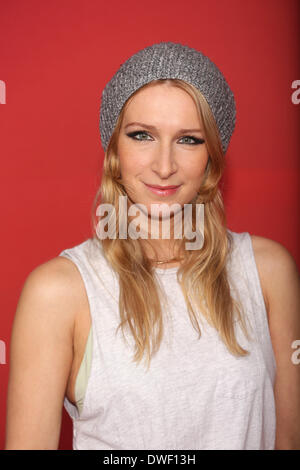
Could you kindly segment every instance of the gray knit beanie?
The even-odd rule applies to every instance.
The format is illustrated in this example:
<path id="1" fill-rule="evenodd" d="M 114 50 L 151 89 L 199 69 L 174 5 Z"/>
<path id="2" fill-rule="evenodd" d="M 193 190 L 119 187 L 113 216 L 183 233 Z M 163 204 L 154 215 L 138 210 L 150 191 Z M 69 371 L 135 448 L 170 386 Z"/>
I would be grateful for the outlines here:
<path id="1" fill-rule="evenodd" d="M 100 131 L 102 147 L 106 150 L 120 112 L 125 102 L 134 92 L 147 83 L 157 79 L 174 78 L 181 79 L 195 86 L 203 95 L 206 99 L 214 116 L 220 135 L 223 151 L 225 153 L 235 126 L 236 112 L 234 95 L 222 73 L 210 59 L 202 53 L 188 46 L 171 42 L 161 42 L 140 50 L 125 61 L 104 88 L 102 93 L 100 115 Z"/>

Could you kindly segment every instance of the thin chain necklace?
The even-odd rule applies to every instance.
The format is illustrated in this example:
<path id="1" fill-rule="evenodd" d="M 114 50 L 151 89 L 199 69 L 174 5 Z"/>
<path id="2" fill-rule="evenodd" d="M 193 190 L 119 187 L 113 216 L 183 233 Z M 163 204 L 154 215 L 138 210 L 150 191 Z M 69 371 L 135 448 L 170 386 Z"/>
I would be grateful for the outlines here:
<path id="1" fill-rule="evenodd" d="M 174 257 L 176 258 L 172 258 L 167 260 L 158 260 L 150 259 L 150 261 L 152 261 L 156 264 L 162 264 L 167 263 L 173 261 L 179 261 L 183 259 L 183 258 Z"/>

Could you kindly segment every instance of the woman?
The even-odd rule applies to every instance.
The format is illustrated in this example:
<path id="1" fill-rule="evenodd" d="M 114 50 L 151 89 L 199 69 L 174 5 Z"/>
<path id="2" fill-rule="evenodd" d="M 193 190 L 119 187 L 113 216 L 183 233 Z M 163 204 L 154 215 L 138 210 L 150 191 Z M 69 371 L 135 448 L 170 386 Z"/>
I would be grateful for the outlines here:
<path id="1" fill-rule="evenodd" d="M 124 62 L 103 90 L 100 117 L 101 140 L 105 153 L 103 177 L 93 210 L 93 237 L 74 247 L 62 251 L 59 256 L 36 268 L 27 278 L 17 308 L 11 341 L 11 360 L 8 398 L 6 449 L 56 449 L 59 442 L 62 408 L 64 404 L 73 421 L 73 449 L 295 449 L 300 447 L 300 368 L 292 360 L 292 342 L 300 338 L 299 274 L 290 253 L 279 243 L 244 232 L 236 233 L 227 229 L 222 198 L 218 184 L 224 170 L 226 152 L 235 124 L 235 103 L 232 91 L 219 69 L 202 53 L 182 44 L 163 41 L 139 51 Z M 170 222 L 170 235 L 164 238 L 162 230 L 164 221 Z M 189 219 L 183 210 L 185 206 L 191 209 Z M 152 231 L 152 223 L 158 227 L 158 235 Z M 162 210 L 152 213 L 153 206 Z"/>

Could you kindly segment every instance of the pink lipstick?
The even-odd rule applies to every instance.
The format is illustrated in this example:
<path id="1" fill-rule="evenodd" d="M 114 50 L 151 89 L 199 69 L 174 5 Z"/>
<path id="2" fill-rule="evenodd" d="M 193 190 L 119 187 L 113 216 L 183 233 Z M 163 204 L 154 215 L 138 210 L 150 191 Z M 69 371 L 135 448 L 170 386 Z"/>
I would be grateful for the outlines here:
<path id="1" fill-rule="evenodd" d="M 176 185 L 178 186 L 173 185 L 167 186 L 149 185 L 145 183 L 144 183 L 149 190 L 154 193 L 160 196 L 168 196 L 173 194 L 178 190 L 181 185 Z"/>

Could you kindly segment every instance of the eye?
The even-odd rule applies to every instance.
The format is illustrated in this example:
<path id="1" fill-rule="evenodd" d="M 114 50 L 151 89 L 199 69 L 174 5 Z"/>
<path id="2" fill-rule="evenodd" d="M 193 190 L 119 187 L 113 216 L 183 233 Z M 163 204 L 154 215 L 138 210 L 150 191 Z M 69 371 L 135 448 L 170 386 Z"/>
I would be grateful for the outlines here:
<path id="1" fill-rule="evenodd" d="M 199 139 L 193 136 L 185 136 L 181 139 L 179 140 L 184 140 L 184 144 L 194 145 L 203 144 L 205 142 L 204 139 Z"/>
<path id="2" fill-rule="evenodd" d="M 135 131 L 127 134 L 126 135 L 135 140 L 150 140 L 150 138 L 149 134 L 144 131 Z M 145 137 L 147 138 L 144 138 Z"/>

